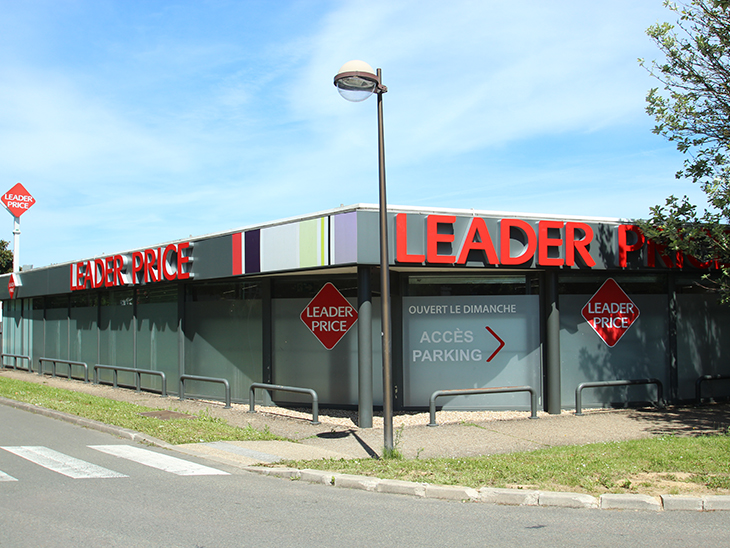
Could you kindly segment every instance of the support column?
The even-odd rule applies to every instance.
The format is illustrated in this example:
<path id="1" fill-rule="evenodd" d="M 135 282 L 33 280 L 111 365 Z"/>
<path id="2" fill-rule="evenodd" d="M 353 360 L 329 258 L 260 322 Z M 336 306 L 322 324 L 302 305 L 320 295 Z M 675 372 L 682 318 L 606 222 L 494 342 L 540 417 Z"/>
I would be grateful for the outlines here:
<path id="1" fill-rule="evenodd" d="M 133 288 L 132 291 L 133 307 L 132 330 L 132 335 L 133 339 L 132 344 L 132 353 L 133 351 L 132 366 L 133 368 L 137 368 L 137 349 L 138 327 L 138 292 L 137 288 Z"/>
<path id="2" fill-rule="evenodd" d="M 678 400 L 679 396 L 678 389 L 679 382 L 678 363 L 678 347 L 677 330 L 678 308 L 676 289 L 676 277 L 671 272 L 668 276 L 668 325 L 669 329 L 668 340 L 669 368 L 669 389 L 668 393 L 665 397 L 670 401 L 674 402 Z"/>
<path id="3" fill-rule="evenodd" d="M 273 384 L 273 312 L 272 279 L 261 280 L 262 300 L 262 383 Z M 268 390 L 261 390 L 261 402 L 256 402 L 263 406 L 272 406 L 273 404 L 271 397 L 272 392 Z"/>
<path id="4" fill-rule="evenodd" d="M 358 270 L 358 427 L 363 428 L 372 428 L 373 418 L 373 383 L 372 354 L 372 296 L 370 280 L 371 272 L 370 267 L 360 266 Z"/>
<path id="5" fill-rule="evenodd" d="M 185 374 L 186 350 L 186 301 L 187 285 L 182 283 L 178 283 L 177 288 L 177 329 L 178 357 L 177 370 L 178 378 L 173 380 L 170 384 L 174 387 L 173 390 L 179 390 L 179 377 Z"/>
<path id="6" fill-rule="evenodd" d="M 547 411 L 551 414 L 561 414 L 561 374 L 560 351 L 560 325 L 559 302 L 558 271 L 547 271 L 545 277 L 546 286 L 545 297 L 546 316 L 545 353 L 546 383 Z"/>

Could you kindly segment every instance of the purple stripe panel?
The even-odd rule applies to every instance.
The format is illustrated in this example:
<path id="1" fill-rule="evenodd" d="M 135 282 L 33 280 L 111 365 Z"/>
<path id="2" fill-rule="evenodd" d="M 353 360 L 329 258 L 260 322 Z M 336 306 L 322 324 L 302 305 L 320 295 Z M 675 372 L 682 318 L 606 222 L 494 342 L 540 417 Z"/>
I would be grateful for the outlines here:
<path id="1" fill-rule="evenodd" d="M 245 232 L 245 256 L 244 260 L 245 266 L 245 273 L 248 274 L 261 272 L 260 259 L 260 230 L 253 230 Z"/>
<path id="2" fill-rule="evenodd" d="M 350 212 L 334 216 L 335 245 L 334 253 L 335 251 L 334 264 L 357 263 L 357 212 Z"/>

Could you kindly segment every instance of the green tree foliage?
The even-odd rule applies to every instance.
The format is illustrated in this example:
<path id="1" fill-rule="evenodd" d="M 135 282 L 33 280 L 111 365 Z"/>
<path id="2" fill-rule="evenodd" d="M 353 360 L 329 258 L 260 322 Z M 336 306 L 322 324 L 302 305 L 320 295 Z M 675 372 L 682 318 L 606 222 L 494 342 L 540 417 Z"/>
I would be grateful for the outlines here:
<path id="1" fill-rule="evenodd" d="M 679 151 L 686 155 L 682 169 L 676 175 L 700 185 L 707 198 L 708 208 L 702 212 L 685 197 L 680 199 L 670 195 L 664 205 L 652 207 L 649 221 L 640 224 L 648 237 L 674 251 L 679 251 L 719 269 L 705 279 L 711 280 L 724 302 L 730 302 L 730 234 L 727 229 L 730 219 L 730 0 L 691 0 L 683 5 L 665 1 L 665 6 L 677 16 L 677 24 L 657 23 L 646 31 L 664 55 L 664 61 L 654 61 L 648 66 L 639 60 L 663 86 L 648 91 L 646 112 L 656 120 L 654 132 L 675 143 Z"/>
<path id="2" fill-rule="evenodd" d="M 13 252 L 8 249 L 9 242 L 4 240 L 0 240 L 0 274 L 8 273 L 12 272 L 13 268 Z"/>

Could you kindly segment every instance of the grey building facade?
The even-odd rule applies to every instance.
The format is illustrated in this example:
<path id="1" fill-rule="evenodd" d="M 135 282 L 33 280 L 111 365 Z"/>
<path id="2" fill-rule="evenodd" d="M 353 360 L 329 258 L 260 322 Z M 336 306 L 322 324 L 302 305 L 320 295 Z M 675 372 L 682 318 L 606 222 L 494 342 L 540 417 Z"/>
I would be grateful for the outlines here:
<path id="1" fill-rule="evenodd" d="M 435 390 L 529 385 L 537 391 L 542 409 L 573 408 L 578 384 L 593 381 L 657 378 L 663 383 L 665 398 L 672 402 L 693 401 L 698 377 L 730 374 L 730 313 L 701 282 L 702 276 L 718 266 L 670 253 L 646 240 L 632 221 L 393 206 L 388 210 L 393 323 L 394 408 L 424 409 Z M 33 370 L 40 370 L 39 358 L 47 357 L 165 372 L 170 393 L 175 393 L 180 374 L 228 379 L 234 401 L 246 402 L 251 383 L 262 382 L 315 389 L 324 406 L 357 407 L 362 363 L 357 334 L 363 321 L 345 307 L 312 301 L 329 282 L 355 311 L 371 302 L 372 402 L 382 405 L 378 223 L 376 206 L 356 205 L 271 223 L 1 276 L 0 295 L 3 305 L 3 352 L 30 356 Z M 528 394 L 507 393 L 444 397 L 438 403 L 446 409 L 529 409 Z M 654 386 L 592 388 L 583 397 L 584 408 L 656 399 Z M 220 385 L 190 381 L 185 393 L 206 398 L 221 398 Z M 730 395 L 730 382 L 719 380 L 703 384 L 703 397 Z M 274 403 L 308 402 L 308 397 L 275 391 Z M 143 389 L 160 390 L 159 377 L 143 376 Z M 120 383 L 134 385 L 132 374 L 120 372 Z M 101 370 L 101 380 L 110 382 L 111 371 Z"/>

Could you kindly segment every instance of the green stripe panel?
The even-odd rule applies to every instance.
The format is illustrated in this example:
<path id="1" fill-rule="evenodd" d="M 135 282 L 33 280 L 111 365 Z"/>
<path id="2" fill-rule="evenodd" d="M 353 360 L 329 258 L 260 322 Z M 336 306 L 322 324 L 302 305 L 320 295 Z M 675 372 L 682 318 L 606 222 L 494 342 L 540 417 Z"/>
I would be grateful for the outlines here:
<path id="1" fill-rule="evenodd" d="M 322 252 L 325 244 L 324 229 L 325 218 L 303 221 L 299 223 L 299 267 L 320 266 L 324 264 Z"/>
<path id="2" fill-rule="evenodd" d="M 327 243 L 325 235 L 327 234 L 326 228 L 327 218 L 320 218 L 320 251 L 321 249 L 320 258 L 320 265 L 326 265 L 327 247 L 328 243 Z"/>

